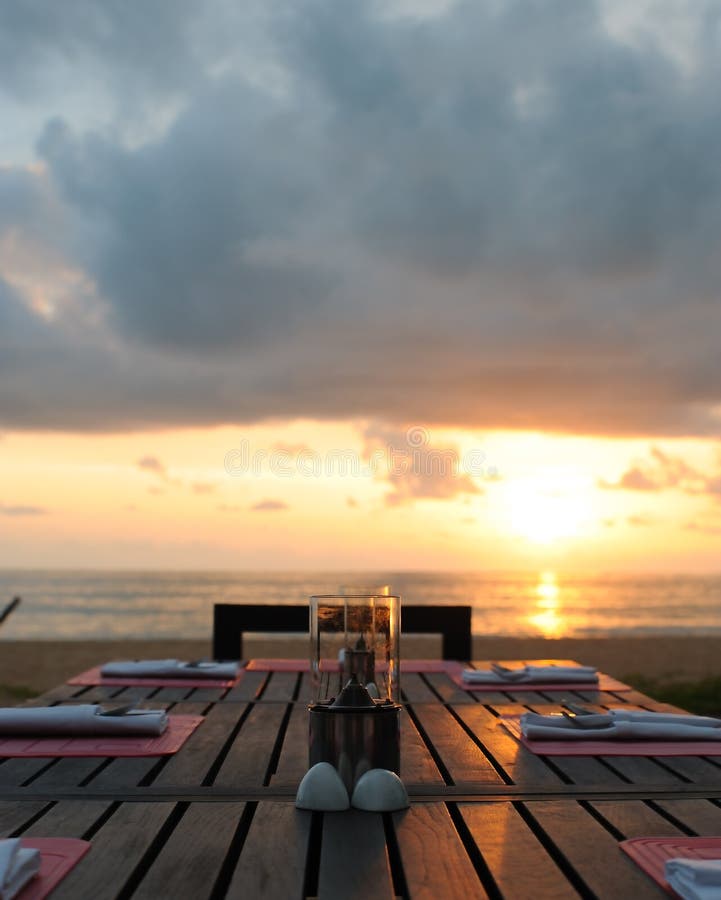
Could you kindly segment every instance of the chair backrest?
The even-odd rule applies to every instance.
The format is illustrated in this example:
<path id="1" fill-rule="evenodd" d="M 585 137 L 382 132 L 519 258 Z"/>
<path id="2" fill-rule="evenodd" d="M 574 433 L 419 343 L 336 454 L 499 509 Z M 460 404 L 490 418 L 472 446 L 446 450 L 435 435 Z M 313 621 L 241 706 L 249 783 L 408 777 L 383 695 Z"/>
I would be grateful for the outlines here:
<path id="1" fill-rule="evenodd" d="M 213 658 L 218 659 L 239 659 L 243 656 L 242 644 L 243 634 L 247 632 L 291 633 L 309 633 L 309 609 L 308 605 L 215 604 L 213 630 Z M 472 659 L 471 622 L 471 606 L 437 606 L 403 605 L 401 612 L 401 632 L 411 634 L 440 634 L 442 638 L 442 658 L 466 661 Z"/>
<path id="2" fill-rule="evenodd" d="M 18 596 L 16 596 L 7 604 L 5 608 L 0 611 L 0 624 L 2 624 L 17 607 L 21 603 L 21 598 Z"/>

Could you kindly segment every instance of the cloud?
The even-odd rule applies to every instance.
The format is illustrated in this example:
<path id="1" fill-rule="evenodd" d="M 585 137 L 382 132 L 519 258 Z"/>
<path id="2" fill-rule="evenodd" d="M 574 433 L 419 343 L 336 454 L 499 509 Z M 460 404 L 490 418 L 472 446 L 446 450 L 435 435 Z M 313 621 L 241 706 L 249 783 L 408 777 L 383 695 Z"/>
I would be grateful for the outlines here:
<path id="1" fill-rule="evenodd" d="M 651 3 L 640 18 L 618 2 L 579 5 L 553 0 L 541 9 L 516 0 L 498 6 L 459 0 L 425 13 L 352 0 L 292 4 L 149 2 L 140 11 L 68 0 L 36 17 L 19 1 L 0 9 L 0 93 L 8 108 L 0 150 L 0 427 L 102 431 L 314 417 L 610 434 L 717 434 L 721 399 L 719 284 L 721 280 L 721 172 L 716 163 L 721 117 L 718 81 L 721 8 L 705 0 L 678 10 L 671 28 L 665 3 Z M 628 475 L 638 487 L 648 472 Z"/>
<path id="2" fill-rule="evenodd" d="M 623 473 L 621 477 L 617 483 L 610 483 L 601 481 L 601 486 L 607 489 L 618 489 L 644 491 L 656 491 L 662 489 L 666 486 L 664 482 L 658 482 L 639 468 L 634 466 Z"/>
<path id="3" fill-rule="evenodd" d="M 29 517 L 45 515 L 50 511 L 47 508 L 34 505 L 8 505 L 0 503 L 0 516 L 13 517 Z"/>
<path id="4" fill-rule="evenodd" d="M 280 511 L 288 509 L 288 504 L 282 501 L 270 499 L 267 499 L 256 503 L 250 507 L 251 511 L 256 512 L 269 512 Z"/>
<path id="5" fill-rule="evenodd" d="M 646 527 L 652 525 L 654 520 L 650 516 L 636 514 L 638 515 L 633 515 L 626 518 L 626 522 L 629 526 L 636 527 Z"/>
<path id="6" fill-rule="evenodd" d="M 432 446 L 426 429 L 413 427 L 403 432 L 391 430 L 378 423 L 368 425 L 364 433 L 366 454 L 375 458 L 381 463 L 381 478 L 392 488 L 385 496 L 385 503 L 390 506 L 397 506 L 424 499 L 445 500 L 484 493 L 469 474 L 463 470 L 463 462 L 457 448 Z"/>
<path id="7" fill-rule="evenodd" d="M 658 447 L 652 447 L 650 453 L 651 459 L 631 466 L 621 476 L 617 482 L 610 482 L 602 479 L 597 482 L 602 489 L 611 490 L 641 491 L 656 492 L 672 489 L 679 490 L 690 495 L 704 495 L 714 497 L 721 497 L 721 474 L 707 473 L 689 465 L 682 459 L 668 455 Z"/>
<path id="8" fill-rule="evenodd" d="M 209 483 L 194 483 L 192 486 L 192 490 L 194 494 L 201 495 L 207 495 L 215 492 L 217 486 L 213 484 Z"/>
<path id="9" fill-rule="evenodd" d="M 685 524 L 683 529 L 690 531 L 710 536 L 714 536 L 721 535 L 721 525 L 718 525 L 701 522 L 696 522 L 692 521 Z"/>
<path id="10" fill-rule="evenodd" d="M 157 457 L 150 455 L 146 455 L 139 459 L 136 464 L 139 469 L 155 475 L 164 480 L 168 478 L 167 470 L 165 466 Z"/>

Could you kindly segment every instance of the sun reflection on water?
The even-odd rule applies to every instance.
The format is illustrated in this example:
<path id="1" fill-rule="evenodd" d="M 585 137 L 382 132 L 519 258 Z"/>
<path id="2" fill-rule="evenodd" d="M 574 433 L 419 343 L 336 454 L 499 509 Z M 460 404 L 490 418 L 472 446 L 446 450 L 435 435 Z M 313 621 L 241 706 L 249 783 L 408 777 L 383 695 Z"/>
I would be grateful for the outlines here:
<path id="1" fill-rule="evenodd" d="M 529 623 L 539 630 L 543 637 L 549 638 L 558 637 L 566 631 L 566 622 L 560 608 L 560 589 L 554 572 L 546 571 L 539 574 L 539 578 L 535 588 L 536 598 L 535 610 L 528 618 Z"/>

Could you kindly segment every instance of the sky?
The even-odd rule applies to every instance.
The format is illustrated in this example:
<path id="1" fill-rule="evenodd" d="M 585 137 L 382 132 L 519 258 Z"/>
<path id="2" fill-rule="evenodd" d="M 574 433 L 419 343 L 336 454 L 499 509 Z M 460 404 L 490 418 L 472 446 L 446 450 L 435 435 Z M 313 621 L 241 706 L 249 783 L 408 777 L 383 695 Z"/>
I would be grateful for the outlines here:
<path id="1" fill-rule="evenodd" d="M 622 2 L 410 0 L 309 0 L 303 3 L 77 0 L 5 0 L 0 15 L 0 567 L 499 569 L 672 572 L 717 572 L 721 526 L 721 253 L 721 94 L 721 8 L 711 0 Z"/>

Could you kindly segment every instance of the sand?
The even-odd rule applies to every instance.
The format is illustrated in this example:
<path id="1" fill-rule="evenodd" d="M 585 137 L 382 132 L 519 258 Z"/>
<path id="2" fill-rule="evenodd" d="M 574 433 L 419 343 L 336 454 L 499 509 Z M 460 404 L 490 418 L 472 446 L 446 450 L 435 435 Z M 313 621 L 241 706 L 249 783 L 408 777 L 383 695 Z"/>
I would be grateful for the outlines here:
<path id="1" fill-rule="evenodd" d="M 621 679 L 634 674 L 655 678 L 690 680 L 721 674 L 721 641 L 713 638 L 658 637 L 597 639 L 484 638 L 476 636 L 474 640 L 474 659 L 506 660 L 548 658 L 573 659 L 598 668 Z M 210 656 L 210 641 L 149 641 L 98 641 L 74 642 L 0 641 L 0 703 L 11 703 L 39 694 L 91 666 L 113 659 L 177 657 L 185 660 Z M 250 637 L 244 649 L 245 657 L 284 656 L 305 657 L 307 642 L 298 639 L 264 641 Z M 440 641 L 430 638 L 405 638 L 404 648 L 407 655 L 421 658 L 439 656 Z"/>

